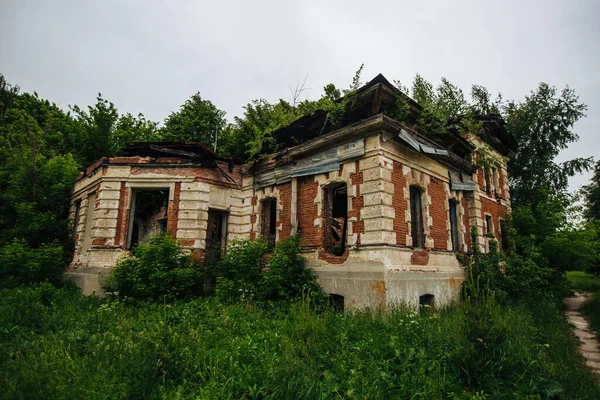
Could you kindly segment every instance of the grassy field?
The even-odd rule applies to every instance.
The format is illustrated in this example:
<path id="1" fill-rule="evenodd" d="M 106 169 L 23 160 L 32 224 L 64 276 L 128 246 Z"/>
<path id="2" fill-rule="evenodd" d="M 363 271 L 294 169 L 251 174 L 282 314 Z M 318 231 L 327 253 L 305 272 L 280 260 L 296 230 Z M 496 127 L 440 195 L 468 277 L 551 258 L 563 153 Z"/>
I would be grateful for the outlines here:
<path id="1" fill-rule="evenodd" d="M 498 307 L 477 322 L 484 325 L 472 327 L 472 318 L 459 306 L 420 315 L 410 310 L 397 310 L 386 314 L 369 312 L 340 314 L 329 311 L 314 312 L 307 300 L 288 307 L 258 308 L 250 304 L 225 306 L 209 299 L 199 299 L 171 304 L 142 303 L 134 304 L 82 297 L 74 290 L 43 285 L 35 288 L 23 288 L 0 291 L 0 398 L 89 399 L 193 398 L 206 399 L 375 399 L 398 398 L 444 399 L 527 398 L 600 399 L 600 388 L 581 363 L 569 325 L 554 306 L 541 302 L 534 309 Z"/>

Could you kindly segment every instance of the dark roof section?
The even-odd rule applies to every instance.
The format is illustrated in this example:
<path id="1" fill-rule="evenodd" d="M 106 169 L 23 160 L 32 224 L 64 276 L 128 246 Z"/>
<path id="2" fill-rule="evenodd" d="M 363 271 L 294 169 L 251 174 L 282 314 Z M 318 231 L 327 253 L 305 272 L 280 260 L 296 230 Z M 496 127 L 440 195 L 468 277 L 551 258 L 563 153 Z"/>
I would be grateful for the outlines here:
<path id="1" fill-rule="evenodd" d="M 135 142 L 129 144 L 119 151 L 119 155 L 126 156 L 136 156 L 157 158 L 162 157 L 175 157 L 187 159 L 194 161 L 206 162 L 210 163 L 221 159 L 209 148 L 203 142 Z"/>
<path id="2" fill-rule="evenodd" d="M 399 100 L 409 105 L 407 121 L 401 121 L 406 125 L 411 126 L 420 115 L 422 107 L 408 96 L 399 90 L 382 75 L 378 75 L 351 95 L 353 104 L 342 117 L 341 126 L 346 126 L 360 121 L 381 113 L 388 115 L 394 114 Z M 303 116 L 291 124 L 276 131 L 273 135 L 280 150 L 300 144 L 334 130 L 327 116 L 327 112 L 322 109 L 309 115 Z M 471 151 L 472 145 L 451 129 L 445 135 L 421 133 L 445 148 L 450 149 L 459 156 L 464 157 Z"/>
<path id="3" fill-rule="evenodd" d="M 382 74 L 378 75 L 351 95 L 353 99 L 352 105 L 342 118 L 341 126 L 346 126 L 360 121 L 380 113 L 393 116 L 398 108 L 398 101 L 402 101 L 409 106 L 403 121 L 398 121 L 407 126 L 412 126 L 420 116 L 422 108 L 419 104 L 387 80 Z M 326 111 L 320 110 L 309 115 L 303 116 L 291 124 L 276 131 L 274 135 L 279 150 L 298 145 L 329 132 L 333 130 Z M 492 114 L 478 117 L 484 124 L 483 140 L 504 155 L 509 157 L 513 157 L 517 145 L 516 141 L 510 133 L 506 131 L 504 122 L 500 115 Z M 449 125 L 445 134 L 434 134 L 427 132 L 418 132 L 430 140 L 461 157 L 465 158 L 475 147 L 459 134 L 449 120 Z"/>
<path id="4" fill-rule="evenodd" d="M 123 156 L 135 156 L 157 158 L 165 157 L 167 158 L 172 157 L 177 158 L 186 159 L 198 164 L 203 167 L 216 168 L 226 177 L 226 179 L 233 182 L 233 180 L 217 163 L 217 161 L 229 162 L 230 172 L 233 165 L 233 161 L 218 156 L 202 142 L 134 142 L 121 149 L 119 154 Z"/>
<path id="5" fill-rule="evenodd" d="M 479 120 L 483 122 L 483 130 L 481 134 L 481 139 L 505 156 L 512 158 L 517 150 L 518 144 L 516 140 L 512 134 L 506 130 L 505 126 L 506 124 L 503 118 L 498 114 L 489 114 L 476 117 Z"/>
<path id="6" fill-rule="evenodd" d="M 280 129 L 275 132 L 276 143 L 281 147 L 289 147 L 304 143 L 305 142 L 323 134 L 329 127 L 329 122 L 327 118 L 327 112 L 323 110 L 319 110 L 302 117 L 293 122 L 289 125 Z"/>

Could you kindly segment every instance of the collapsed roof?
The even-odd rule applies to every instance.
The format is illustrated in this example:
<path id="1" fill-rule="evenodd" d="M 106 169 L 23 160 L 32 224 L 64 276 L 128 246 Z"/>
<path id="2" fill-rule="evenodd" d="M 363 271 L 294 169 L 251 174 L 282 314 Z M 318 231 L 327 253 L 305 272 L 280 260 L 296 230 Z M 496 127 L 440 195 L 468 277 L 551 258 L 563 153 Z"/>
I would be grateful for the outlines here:
<path id="1" fill-rule="evenodd" d="M 356 136 L 357 132 L 367 127 L 384 132 L 382 139 L 397 141 L 412 150 L 423 154 L 447 166 L 452 190 L 475 190 L 476 184 L 469 178 L 478 168 L 471 161 L 471 155 L 476 146 L 456 132 L 456 125 L 452 126 L 452 121 L 448 121 L 448 126 L 443 134 L 423 132 L 414 127 L 424 109 L 413 100 L 390 83 L 383 75 L 379 74 L 375 78 L 352 94 L 351 106 L 345 110 L 339 128 L 332 125 L 326 110 L 319 110 L 300 118 L 289 125 L 274 132 L 275 141 L 280 151 L 262 160 L 258 160 L 249 166 L 248 171 L 254 174 L 254 187 L 258 188 L 288 181 L 294 177 L 316 174 L 338 170 L 343 162 L 356 158 L 364 153 L 364 142 Z M 506 130 L 502 118 L 498 115 L 485 115 L 476 117 L 482 122 L 483 127 L 480 138 L 502 154 L 511 157 L 516 149 L 516 141 Z M 388 116 L 395 116 L 400 101 L 407 105 L 402 122 Z"/>
<path id="2" fill-rule="evenodd" d="M 422 113 L 423 108 L 408 96 L 399 90 L 380 73 L 372 80 L 352 94 L 352 105 L 342 117 L 341 126 L 345 126 L 381 113 L 388 114 L 398 107 L 398 101 L 403 102 L 407 107 L 406 121 L 399 121 L 408 126 L 413 125 Z M 274 137 L 279 149 L 289 148 L 306 142 L 334 130 L 327 112 L 322 109 L 302 117 L 287 126 L 276 131 Z M 432 134 L 406 128 L 403 138 L 411 137 L 410 142 L 418 142 L 444 150 L 449 151 L 464 159 L 473 149 L 472 145 L 452 128 L 447 129 L 446 134 Z M 513 156 L 517 145 L 516 141 L 512 135 L 506 131 L 504 122 L 500 115 L 492 114 L 477 117 L 483 124 L 483 131 L 480 138 L 505 156 Z"/>
<path id="3" fill-rule="evenodd" d="M 210 167 L 215 166 L 216 161 L 229 161 L 218 156 L 202 142 L 136 142 L 128 145 L 124 148 L 120 150 L 119 155 L 124 156 L 135 156 L 156 158 L 165 157 L 173 157 L 180 158 L 199 163 L 203 166 Z"/>

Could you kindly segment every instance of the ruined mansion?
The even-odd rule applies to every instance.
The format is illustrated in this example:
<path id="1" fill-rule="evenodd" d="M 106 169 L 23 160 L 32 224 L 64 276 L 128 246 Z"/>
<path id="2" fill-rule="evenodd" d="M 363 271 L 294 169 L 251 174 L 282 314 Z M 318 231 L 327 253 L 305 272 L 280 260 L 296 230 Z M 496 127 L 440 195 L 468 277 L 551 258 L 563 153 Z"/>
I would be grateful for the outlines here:
<path id="1" fill-rule="evenodd" d="M 66 274 L 80 286 L 84 294 L 99 292 L 103 278 L 121 255 L 150 236 L 162 232 L 168 232 L 180 241 L 182 246 L 200 257 L 211 251 L 222 252 L 230 240 L 262 237 L 272 246 L 278 241 L 297 233 L 302 238 L 306 263 L 314 272 L 323 290 L 341 300 L 346 308 L 389 307 L 398 304 L 445 304 L 457 298 L 466 273 L 455 255 L 479 246 L 485 253 L 493 236 L 502 248 L 506 246 L 504 219 L 511 206 L 506 163 L 516 149 L 516 143 L 497 114 L 478 116 L 480 132 L 458 133 L 458 129 L 449 129 L 443 134 L 425 132 L 409 121 L 418 119 L 421 107 L 379 75 L 357 91 L 339 123 L 333 125 L 326 111 L 316 111 L 273 133 L 278 150 L 252 163 L 240 164 L 219 157 L 201 143 L 156 142 L 131 144 L 114 157 L 101 159 L 86 169 L 77 180 L 72 191 L 70 216 L 75 222 L 75 252 Z M 403 119 L 393 117 L 400 101 L 407 111 Z M 478 155 L 483 153 L 495 160 L 493 164 L 483 163 Z M 471 243 L 470 227 L 477 227 L 477 243 Z"/>

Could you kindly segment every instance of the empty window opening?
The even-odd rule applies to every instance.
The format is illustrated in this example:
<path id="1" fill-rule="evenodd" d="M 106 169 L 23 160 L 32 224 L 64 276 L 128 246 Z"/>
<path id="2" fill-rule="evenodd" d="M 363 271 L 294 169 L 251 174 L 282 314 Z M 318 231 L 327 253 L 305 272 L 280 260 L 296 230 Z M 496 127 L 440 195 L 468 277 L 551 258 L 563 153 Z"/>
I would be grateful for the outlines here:
<path id="1" fill-rule="evenodd" d="M 85 226 L 82 247 L 81 251 L 84 252 L 88 251 L 90 249 L 92 242 L 92 229 L 94 225 L 94 214 L 96 198 L 96 193 L 91 193 L 93 194 L 88 195 L 87 201 L 87 205 L 85 215 Z"/>
<path id="2" fill-rule="evenodd" d="M 501 244 L 501 248 L 503 252 L 507 252 L 509 247 L 508 238 L 508 229 L 504 220 L 499 220 L 500 226 Z"/>
<path id="3" fill-rule="evenodd" d="M 451 199 L 449 202 L 449 216 L 451 232 L 452 251 L 456 252 L 459 251 L 459 237 L 458 228 L 457 207 L 457 203 Z"/>
<path id="4" fill-rule="evenodd" d="M 143 243 L 153 236 L 162 234 L 166 231 L 167 225 L 169 194 L 169 189 L 134 189 L 132 193 L 131 225 L 129 239 L 128 248 Z"/>
<path id="5" fill-rule="evenodd" d="M 324 237 L 323 242 L 323 247 L 333 255 L 340 256 L 345 253 L 346 247 L 347 228 L 348 216 L 348 204 L 347 187 L 345 183 L 331 185 L 324 189 L 323 208 L 323 233 Z"/>
<path id="6" fill-rule="evenodd" d="M 276 240 L 276 222 L 277 216 L 276 199 L 270 198 L 266 199 L 262 202 L 261 219 L 261 234 L 263 238 L 267 243 L 269 249 L 271 249 L 275 246 Z"/>
<path id="7" fill-rule="evenodd" d="M 486 215 L 485 217 L 486 223 L 486 234 L 489 235 L 493 235 L 492 217 L 490 215 Z"/>
<path id="8" fill-rule="evenodd" d="M 208 219 L 206 241 L 206 252 L 209 257 L 219 258 L 224 253 L 226 245 L 227 235 L 227 221 L 228 213 L 224 211 L 213 209 L 209 209 L 208 214 Z"/>
<path id="9" fill-rule="evenodd" d="M 492 191 L 492 186 L 490 180 L 490 173 L 489 169 L 484 169 L 484 176 L 485 180 L 486 192 L 488 195 L 491 195 Z"/>
<path id="10" fill-rule="evenodd" d="M 492 174 L 493 186 L 495 194 L 498 195 L 500 192 L 499 183 L 499 179 L 498 172 L 496 168 L 492 168 Z"/>
<path id="11" fill-rule="evenodd" d="M 434 306 L 434 295 L 430 294 L 426 294 L 419 297 L 419 307 L 421 311 L 422 312 L 427 309 L 433 308 Z"/>
<path id="12" fill-rule="evenodd" d="M 413 247 L 424 247 L 424 229 L 421 196 L 422 193 L 420 188 L 416 186 L 410 186 L 410 199 L 411 221 L 411 229 L 412 243 Z"/>
<path id="13" fill-rule="evenodd" d="M 329 304 L 332 309 L 336 312 L 343 312 L 344 310 L 344 296 L 336 294 L 329 294 Z"/>

